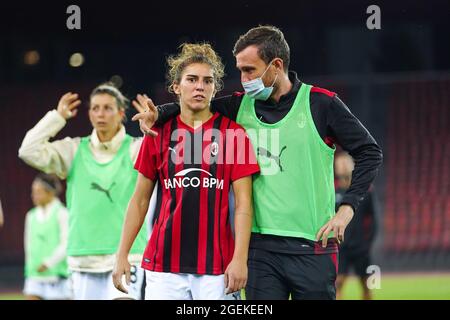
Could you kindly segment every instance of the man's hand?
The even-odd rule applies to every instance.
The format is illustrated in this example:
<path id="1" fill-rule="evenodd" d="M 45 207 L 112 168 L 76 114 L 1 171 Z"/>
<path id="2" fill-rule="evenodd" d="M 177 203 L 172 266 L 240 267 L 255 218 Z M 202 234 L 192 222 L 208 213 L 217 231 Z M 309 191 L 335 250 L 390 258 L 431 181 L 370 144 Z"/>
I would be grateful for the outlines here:
<path id="1" fill-rule="evenodd" d="M 131 276 L 130 269 L 131 271 L 131 266 L 128 261 L 127 257 L 118 257 L 116 260 L 113 271 L 112 276 L 113 283 L 116 288 L 122 292 L 127 293 L 128 293 L 128 290 L 123 286 L 122 281 L 122 277 L 125 273 L 126 283 L 128 285 L 130 285 Z"/>
<path id="2" fill-rule="evenodd" d="M 63 118 L 67 120 L 76 116 L 78 109 L 75 109 L 81 104 L 81 100 L 78 99 L 78 94 L 70 92 L 69 92 L 64 95 L 60 99 L 57 107 L 57 111 Z"/>
<path id="3" fill-rule="evenodd" d="M 151 129 L 157 120 L 158 118 L 158 111 L 156 107 L 148 96 L 144 94 L 145 95 L 137 94 L 137 101 L 133 99 L 132 103 L 135 108 L 139 113 L 132 117 L 132 121 L 136 121 L 139 120 L 140 129 L 145 135 L 149 135 L 154 137 L 158 135 L 156 131 L 152 130 Z"/>
<path id="4" fill-rule="evenodd" d="M 48 268 L 45 264 L 41 264 L 38 269 L 37 271 L 40 273 L 42 273 L 48 270 Z"/>
<path id="5" fill-rule="evenodd" d="M 354 213 L 353 208 L 349 205 L 341 205 L 338 210 L 335 216 L 320 229 L 316 236 L 316 241 L 319 241 L 322 237 L 322 247 L 324 248 L 327 246 L 328 236 L 331 232 L 333 232 L 338 242 L 344 242 L 344 236 L 345 230 L 347 226 L 350 222 L 353 217 Z"/>
<path id="6" fill-rule="evenodd" d="M 233 259 L 230 263 L 226 269 L 224 276 L 226 290 L 226 294 L 235 292 L 245 288 L 247 282 L 248 274 L 248 270 L 246 261 L 242 260 Z"/>

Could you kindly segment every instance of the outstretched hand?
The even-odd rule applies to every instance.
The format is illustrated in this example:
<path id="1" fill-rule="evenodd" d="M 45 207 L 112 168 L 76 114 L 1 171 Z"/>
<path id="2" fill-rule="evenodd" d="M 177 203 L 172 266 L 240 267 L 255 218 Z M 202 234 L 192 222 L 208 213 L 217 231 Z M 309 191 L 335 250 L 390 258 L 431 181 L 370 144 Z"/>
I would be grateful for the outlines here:
<path id="1" fill-rule="evenodd" d="M 137 94 L 137 101 L 133 99 L 132 103 L 135 108 L 139 113 L 132 117 L 132 121 L 136 121 L 139 120 L 140 129 L 145 135 L 149 135 L 154 137 L 158 135 L 158 133 L 151 129 L 154 125 L 158 117 L 158 111 L 156 107 L 148 96 L 144 94 L 145 95 Z"/>

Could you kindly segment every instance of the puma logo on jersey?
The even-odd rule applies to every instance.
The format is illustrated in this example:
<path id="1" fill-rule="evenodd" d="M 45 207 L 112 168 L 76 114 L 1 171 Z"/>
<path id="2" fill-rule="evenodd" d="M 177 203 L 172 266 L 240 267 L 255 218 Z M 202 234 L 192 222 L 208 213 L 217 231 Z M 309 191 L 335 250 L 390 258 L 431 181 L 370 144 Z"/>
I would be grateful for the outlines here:
<path id="1" fill-rule="evenodd" d="M 42 234 L 38 234 L 38 239 L 40 239 L 42 241 L 46 241 L 46 236 Z"/>
<path id="2" fill-rule="evenodd" d="M 283 152 L 287 147 L 285 146 L 283 146 L 278 156 L 274 155 L 268 150 L 264 148 L 260 147 L 257 148 L 257 151 L 258 155 L 262 156 L 275 160 L 279 167 L 281 172 L 283 172 L 283 169 L 281 163 L 281 156 Z"/>
<path id="3" fill-rule="evenodd" d="M 98 184 L 94 182 L 92 183 L 91 184 L 91 189 L 94 190 L 96 190 L 105 193 L 105 194 L 111 202 L 112 204 L 113 202 L 113 201 L 111 197 L 110 192 L 113 187 L 115 184 L 115 182 L 113 182 L 109 189 L 105 189 Z"/>

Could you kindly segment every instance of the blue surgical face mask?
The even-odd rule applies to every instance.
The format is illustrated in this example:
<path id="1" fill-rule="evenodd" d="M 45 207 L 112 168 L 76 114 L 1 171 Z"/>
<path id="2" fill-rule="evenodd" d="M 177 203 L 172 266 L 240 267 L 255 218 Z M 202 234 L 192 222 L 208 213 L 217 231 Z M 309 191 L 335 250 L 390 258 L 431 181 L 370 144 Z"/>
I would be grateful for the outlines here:
<path id="1" fill-rule="evenodd" d="M 269 68 L 272 62 L 271 62 L 260 77 L 254 79 L 246 82 L 242 82 L 242 85 L 244 89 L 246 94 L 250 97 L 256 99 L 254 100 L 259 100 L 266 101 L 270 96 L 271 95 L 274 88 L 273 86 L 277 78 L 278 74 L 278 72 L 271 86 L 265 88 L 262 78 L 266 72 Z"/>

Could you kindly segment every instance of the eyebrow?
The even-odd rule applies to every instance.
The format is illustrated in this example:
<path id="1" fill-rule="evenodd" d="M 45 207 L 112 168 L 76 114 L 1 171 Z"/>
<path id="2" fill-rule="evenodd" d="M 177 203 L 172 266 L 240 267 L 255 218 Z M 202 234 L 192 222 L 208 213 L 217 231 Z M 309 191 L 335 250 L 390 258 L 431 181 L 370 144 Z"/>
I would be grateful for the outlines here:
<path id="1" fill-rule="evenodd" d="M 196 75 L 188 74 L 185 76 L 189 77 L 193 77 L 197 78 L 200 76 Z M 204 78 L 210 79 L 214 79 L 213 78 L 212 76 L 204 76 Z"/>
<path id="2" fill-rule="evenodd" d="M 113 105 L 109 103 L 101 104 L 97 103 L 95 104 L 90 104 L 90 108 L 94 107 L 98 107 L 103 106 L 110 107 Z"/>
<path id="3" fill-rule="evenodd" d="M 249 71 L 254 70 L 257 68 L 253 66 L 249 66 L 245 65 L 243 66 L 237 66 L 237 68 L 244 71 Z"/>

